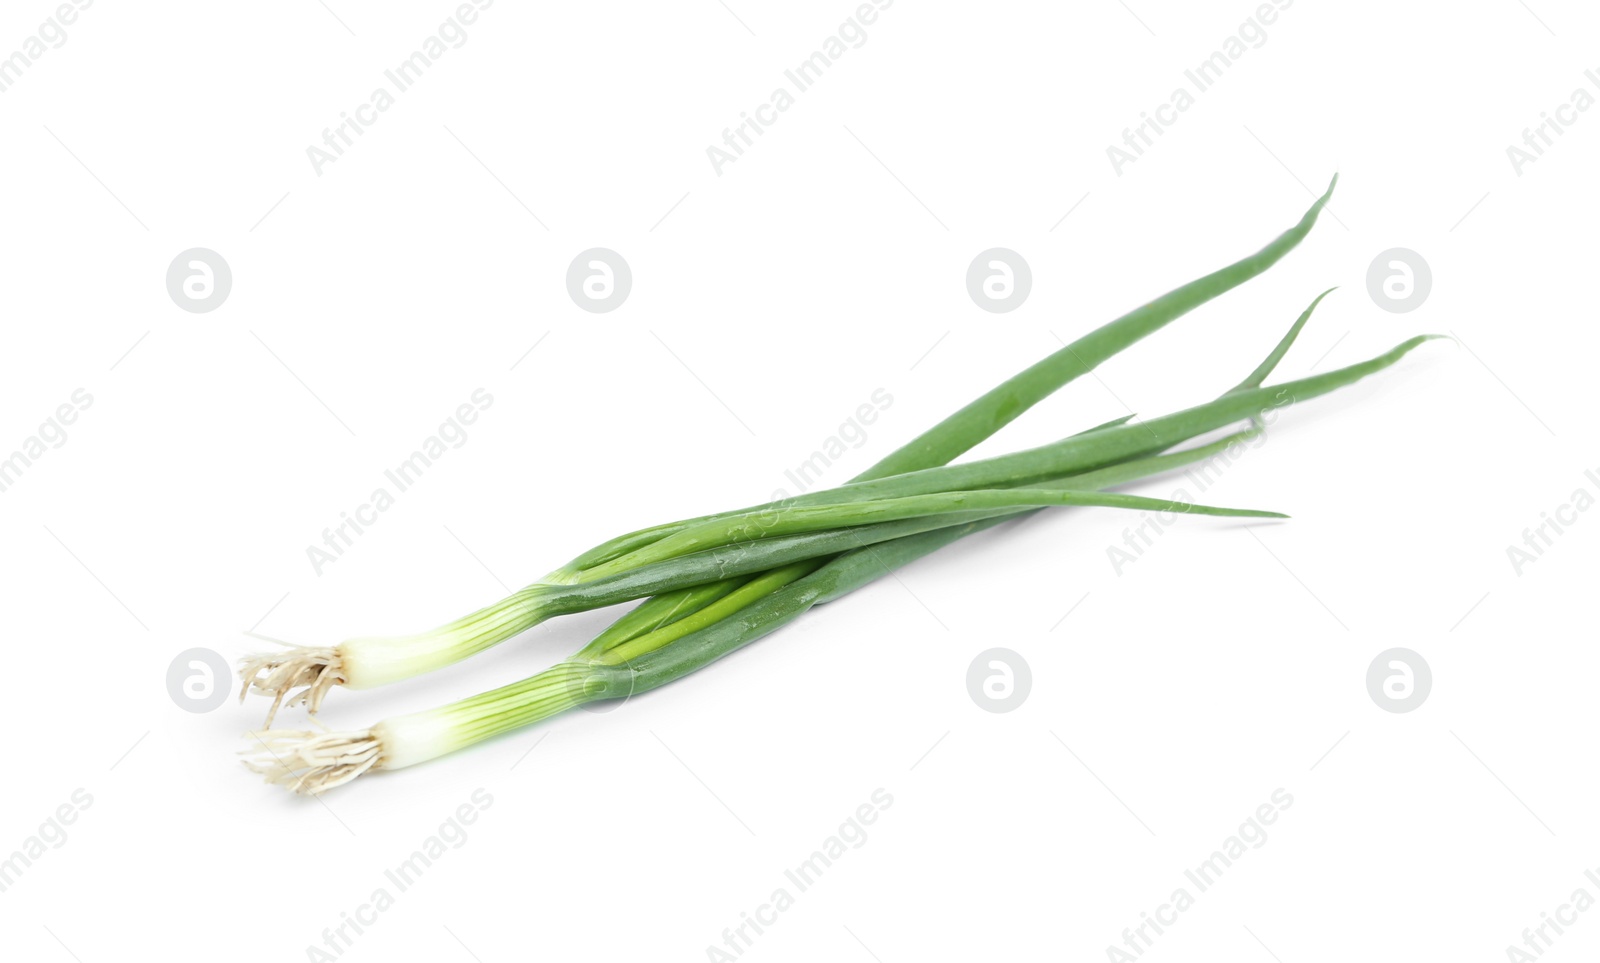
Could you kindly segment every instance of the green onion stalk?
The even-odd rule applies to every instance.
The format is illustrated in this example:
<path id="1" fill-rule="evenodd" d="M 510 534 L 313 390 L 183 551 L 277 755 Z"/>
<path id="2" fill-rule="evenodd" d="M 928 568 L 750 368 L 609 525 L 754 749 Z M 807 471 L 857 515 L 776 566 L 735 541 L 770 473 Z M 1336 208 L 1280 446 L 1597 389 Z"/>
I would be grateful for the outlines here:
<path id="1" fill-rule="evenodd" d="M 664 524 L 609 540 L 584 553 L 543 579 L 485 608 L 430 631 L 414 635 L 349 639 L 335 646 L 289 646 L 285 650 L 249 656 L 240 662 L 241 697 L 253 690 L 274 699 L 266 720 L 269 727 L 280 705 L 304 704 L 313 715 L 333 687 L 370 688 L 428 673 L 511 638 L 554 616 L 653 595 L 665 597 L 645 604 L 641 619 L 656 619 L 706 604 L 739 587 L 738 580 L 806 558 L 831 557 L 843 550 L 825 538 L 768 545 L 761 531 L 789 509 L 988 488 L 1014 488 L 1153 452 L 1151 428 L 1116 422 L 1062 443 L 1067 449 L 1036 449 L 1004 462 L 993 459 L 962 466 L 960 475 L 940 475 L 946 463 L 971 449 L 1050 394 L 1184 314 L 1268 270 L 1301 242 L 1314 225 L 1337 182 L 1337 176 L 1301 219 L 1260 251 L 1176 289 L 1083 336 L 995 388 L 902 447 L 845 486 L 743 509 Z M 687 531 L 721 521 L 744 527 L 727 533 L 730 547 L 699 560 L 671 553 L 682 549 L 685 539 L 659 545 Z"/>
<path id="2" fill-rule="evenodd" d="M 439 631 L 403 640 L 354 640 L 328 651 L 298 699 L 316 709 L 327 677 L 353 687 L 383 684 L 462 659 L 550 616 L 653 594 L 573 657 L 528 679 L 436 709 L 393 718 L 357 732 L 268 731 L 246 762 L 272 780 L 303 792 L 322 792 L 373 769 L 396 769 L 422 762 L 591 701 L 629 696 L 675 680 L 884 574 L 968 535 L 1049 506 L 1085 505 L 1232 516 L 1283 517 L 1276 513 L 1193 505 L 1103 491 L 1211 456 L 1260 432 L 1264 412 L 1335 390 L 1389 367 L 1428 338 L 1415 338 L 1361 364 L 1267 388 L 1261 387 L 1328 291 L 1317 297 L 1258 368 L 1240 384 L 1208 403 L 1136 425 L 1123 418 L 1036 449 L 955 466 L 944 466 L 1053 391 L 1192 307 L 1263 271 L 1303 237 L 1328 197 L 1324 194 L 1296 227 L 1258 254 L 1169 294 L 1101 328 L 1000 386 L 842 488 L 641 530 L 595 547 L 544 581 Z M 1244 420 L 1256 427 L 1208 445 L 1173 452 L 1179 445 Z M 285 671 L 283 662 L 247 674 L 246 685 L 274 691 L 270 673 Z M 280 685 L 273 709 L 285 699 Z"/>
<path id="3" fill-rule="evenodd" d="M 679 609 L 671 617 L 640 617 L 636 608 L 574 656 L 528 679 L 442 707 L 387 719 L 364 731 L 336 732 L 272 730 L 256 736 L 259 747 L 245 762 L 270 780 L 306 794 L 325 791 L 375 769 L 397 769 L 427 761 L 593 701 L 626 697 L 672 682 L 788 624 L 815 605 L 827 603 L 952 542 L 1040 508 L 995 500 L 969 503 L 958 523 L 862 545 L 832 556 L 806 559 L 740 580 L 726 580 L 709 593 L 704 587 L 659 596 L 658 601 Z M 1209 444 L 1137 458 L 1041 484 L 1041 494 L 1054 485 L 1072 496 L 1061 503 L 1078 503 L 1081 493 L 1124 484 L 1209 458 L 1258 435 L 1264 429 L 1255 426 Z M 1428 338 L 1414 338 L 1369 361 L 1269 388 L 1243 387 L 1217 400 L 1249 400 L 1247 407 L 1221 406 L 1242 420 L 1348 385 L 1394 364 Z M 1143 501 L 1155 510 L 1194 511 L 1185 504 L 1152 499 Z M 1207 514 L 1273 515 L 1242 510 L 1214 509 Z M 1020 500 L 1035 506 L 1047 499 L 1030 495 Z M 1104 428 L 1077 437 L 1088 438 Z"/>

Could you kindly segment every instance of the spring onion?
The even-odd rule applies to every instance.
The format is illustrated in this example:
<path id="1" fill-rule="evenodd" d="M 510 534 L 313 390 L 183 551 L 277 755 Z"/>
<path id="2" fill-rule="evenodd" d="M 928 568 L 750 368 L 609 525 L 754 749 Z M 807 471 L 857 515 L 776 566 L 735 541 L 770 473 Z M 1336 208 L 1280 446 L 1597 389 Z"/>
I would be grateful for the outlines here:
<path id="1" fill-rule="evenodd" d="M 1311 230 L 1337 183 L 1337 176 L 1297 223 L 1258 252 L 1182 286 L 1085 335 L 993 389 L 898 450 L 841 489 L 819 491 L 787 500 L 783 506 L 768 505 L 674 522 L 622 536 L 596 546 L 537 583 L 464 618 L 416 636 L 351 639 L 337 646 L 291 646 L 287 651 L 250 656 L 241 662 L 242 696 L 252 690 L 273 697 L 268 726 L 281 704 L 304 704 L 314 714 L 333 686 L 367 687 L 414 677 L 467 657 L 529 629 L 562 610 L 561 602 L 552 600 L 552 587 L 583 581 L 586 572 L 643 549 L 690 526 L 751 512 L 812 504 L 836 504 L 865 497 L 888 497 L 990 487 L 1011 487 L 1052 477 L 1052 471 L 1020 480 L 1000 471 L 979 482 L 969 478 L 943 483 L 920 477 L 914 490 L 847 491 L 851 486 L 937 468 L 979 443 L 1048 395 L 1182 315 L 1264 272 L 1297 246 Z M 716 582 L 825 553 L 794 556 L 753 567 L 731 567 L 709 579 L 694 575 L 689 566 L 677 571 L 675 580 L 659 569 L 649 574 L 663 577 L 658 586 L 643 593 L 595 603 L 604 604 Z M 1104 454 L 1102 464 L 1162 449 L 1125 443 L 1120 454 Z M 1118 429 L 1145 430 L 1115 422 L 1087 435 L 1103 440 Z M 668 609 L 647 601 L 645 618 L 657 618 Z M 1054 476 L 1086 468 L 1082 462 L 1068 461 Z"/>
<path id="2" fill-rule="evenodd" d="M 1390 367 L 1432 336 L 1414 337 L 1371 360 L 1268 387 L 1264 383 L 1326 295 L 1319 295 L 1249 377 L 1211 401 L 1134 425 L 1129 415 L 1030 450 L 954 465 L 947 465 L 1049 394 L 1175 318 L 1267 269 L 1303 239 L 1329 197 L 1324 193 L 1297 224 L 1260 252 L 1157 299 L 1084 337 L 992 390 L 844 486 L 784 500 L 653 526 L 599 544 L 532 586 L 457 622 L 415 637 L 361 640 L 245 662 L 244 685 L 274 696 L 273 712 L 288 698 L 314 711 L 333 684 L 361 688 L 419 675 L 484 649 L 553 616 L 652 595 L 572 657 L 522 681 L 438 708 L 395 717 L 358 731 L 272 730 L 257 734 L 245 762 L 270 780 L 301 792 L 322 792 L 376 769 L 397 769 L 431 759 L 592 701 L 643 692 L 682 677 L 905 564 L 979 531 L 1050 506 L 1091 506 L 1249 517 L 1284 517 L 1271 512 L 1199 506 L 1105 490 L 1203 459 L 1260 432 L 1263 412 L 1327 394 Z M 1254 426 L 1215 442 L 1181 450 L 1178 446 L 1243 421 Z"/>

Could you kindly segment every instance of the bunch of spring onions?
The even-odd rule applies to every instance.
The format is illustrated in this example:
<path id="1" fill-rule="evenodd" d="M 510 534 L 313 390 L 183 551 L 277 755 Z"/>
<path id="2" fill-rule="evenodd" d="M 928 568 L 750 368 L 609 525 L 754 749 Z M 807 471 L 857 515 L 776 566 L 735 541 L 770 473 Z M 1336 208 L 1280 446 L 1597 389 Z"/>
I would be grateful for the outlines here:
<path id="1" fill-rule="evenodd" d="M 1333 189 L 1332 183 L 1298 223 L 1258 252 L 1157 298 L 1086 335 L 991 390 L 840 488 L 646 528 L 599 544 L 541 580 L 482 610 L 429 632 L 401 637 L 351 639 L 332 647 L 300 647 L 242 660 L 242 696 L 252 689 L 273 699 L 265 731 L 250 734 L 244 762 L 273 782 L 307 794 L 324 791 L 376 769 L 398 769 L 438 757 L 592 701 L 627 697 L 673 681 L 902 566 L 976 532 L 1050 506 L 1079 506 L 1281 518 L 1277 513 L 1188 504 L 1107 490 L 1207 458 L 1257 431 L 1262 411 L 1317 397 L 1387 368 L 1431 336 L 1415 337 L 1368 361 L 1298 380 L 1263 386 L 1327 291 L 1310 304 L 1271 352 L 1243 381 L 1210 401 L 1137 424 L 1123 418 L 1036 448 L 952 466 L 952 462 L 1058 389 L 1182 315 L 1269 269 L 1307 236 Z M 279 707 L 304 705 L 313 716 L 333 687 L 371 688 L 426 674 L 496 645 L 552 617 L 647 598 L 568 659 L 530 678 L 435 709 L 394 717 L 358 731 L 270 729 Z M 1231 426 L 1238 431 L 1211 444 L 1180 448 L 1184 443 Z"/>

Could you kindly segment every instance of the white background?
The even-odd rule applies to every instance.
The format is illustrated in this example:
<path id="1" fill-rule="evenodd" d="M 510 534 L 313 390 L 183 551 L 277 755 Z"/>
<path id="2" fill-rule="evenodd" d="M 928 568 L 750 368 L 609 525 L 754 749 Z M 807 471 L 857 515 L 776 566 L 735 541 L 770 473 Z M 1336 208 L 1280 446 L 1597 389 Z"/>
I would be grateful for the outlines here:
<path id="1" fill-rule="evenodd" d="M 1500 959 L 1600 867 L 1594 791 L 1594 555 L 1600 514 L 1587 513 L 1519 576 L 1505 554 L 1600 468 L 1593 423 L 1596 110 L 1518 176 L 1505 151 L 1600 68 L 1600 11 L 1574 0 L 1298 3 L 1120 177 L 1105 152 L 1253 14 L 1253 2 L 896 4 L 721 177 L 705 154 L 853 12 L 853 4 L 494 5 L 343 157 L 317 175 L 305 154 L 453 12 L 451 3 L 329 1 L 242 12 L 215 3 L 95 4 L 0 99 L 5 164 L 0 452 L 10 452 L 79 387 L 95 399 L 68 435 L 0 496 L 7 722 L 0 856 L 22 844 L 80 787 L 94 802 L 0 898 L 8 959 L 300 960 L 480 787 L 493 806 L 342 958 L 701 960 L 879 787 L 894 797 L 870 832 L 743 953 L 744 960 L 1100 959 L 1279 787 L 1294 797 L 1269 834 L 1143 954 L 1148 960 Z M 1292 223 L 1336 170 L 1343 176 L 1328 216 L 1279 268 L 1167 329 L 1030 412 L 980 453 L 1038 444 L 1132 410 L 1153 415 L 1209 398 L 1247 373 L 1316 292 L 1340 284 L 1279 371 L 1284 379 L 1359 361 L 1419 332 L 1455 332 L 1370 382 L 1294 410 L 1206 499 L 1292 513 L 1287 524 L 1185 519 L 1119 575 L 1106 556 L 1131 519 L 1108 511 L 1060 512 L 974 538 L 836 603 L 704 672 L 607 713 L 577 712 L 420 768 L 368 777 L 315 801 L 262 784 L 231 757 L 263 701 L 193 715 L 168 698 L 164 674 L 177 652 L 202 645 L 233 659 L 260 646 L 242 630 L 308 644 L 430 627 L 501 596 L 604 537 L 653 522 L 762 500 L 878 388 L 895 402 L 824 481 L 840 483 L 1002 378 L 1134 305 L 1255 249 Z M 328 698 L 326 722 L 352 728 L 519 679 L 579 647 L 616 613 L 557 621 L 434 678 Z M 495 398 L 469 436 L 319 577 L 306 551 L 478 387 Z M 981 312 L 963 289 L 968 261 L 990 246 L 1015 248 L 1033 266 L 1033 294 L 1015 313 Z M 592 245 L 621 251 L 634 270 L 632 297 L 612 314 L 580 312 L 563 285 L 568 262 Z M 230 299 L 209 315 L 180 312 L 163 287 L 171 259 L 197 245 L 221 252 L 235 275 Z M 1380 711 L 1365 690 L 1367 664 L 1393 645 L 1417 649 L 1433 667 L 1432 696 L 1409 715 Z M 966 693 L 967 664 L 993 645 L 1016 649 L 1033 667 L 1032 696 L 1008 715 L 980 711 Z M 1368 263 L 1398 245 L 1432 264 L 1433 294 L 1410 315 L 1380 311 L 1365 289 Z M 19 49 L 54 7 L 28 0 L 0 12 L 0 54 Z M 1575 961 L 1600 950 L 1600 912 L 1587 911 L 1545 955 Z M 1169 496 L 1182 478 L 1136 489 Z"/>

